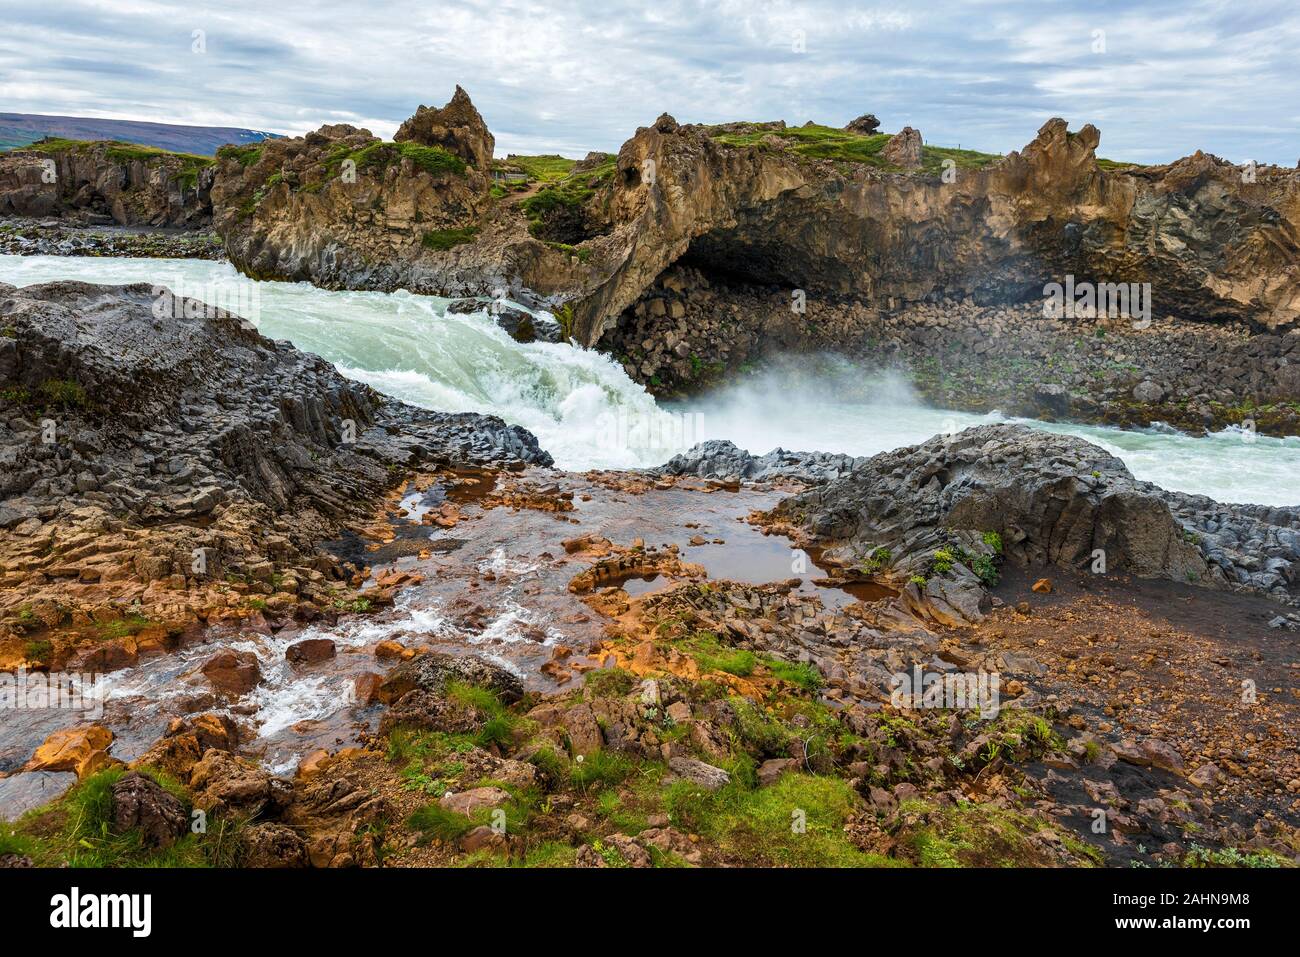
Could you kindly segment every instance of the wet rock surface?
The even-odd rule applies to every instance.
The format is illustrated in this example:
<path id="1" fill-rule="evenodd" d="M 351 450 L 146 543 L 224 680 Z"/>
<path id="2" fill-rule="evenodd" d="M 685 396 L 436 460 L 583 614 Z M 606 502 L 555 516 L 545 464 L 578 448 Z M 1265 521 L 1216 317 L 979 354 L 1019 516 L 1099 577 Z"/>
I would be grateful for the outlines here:
<path id="1" fill-rule="evenodd" d="M 759 481 L 777 479 L 792 479 L 814 484 L 828 481 L 846 474 L 866 459 L 840 454 L 813 452 L 788 452 L 779 448 L 758 457 L 725 440 L 710 440 L 674 457 L 654 471 L 660 474 L 674 476 L 690 475 L 703 478 Z"/>
<path id="2" fill-rule="evenodd" d="M 239 318 L 145 285 L 114 287 L 67 282 L 0 290 L 0 404 L 6 412 L 0 430 L 0 527 L 6 530 L 0 556 L 8 572 L 2 583 L 9 656 L 33 630 L 93 626 L 119 643 L 95 649 L 101 668 L 115 657 L 130 664 L 146 642 L 165 646 L 198 618 L 246 604 L 249 584 L 282 612 L 313 602 L 329 605 L 327 582 L 344 578 L 337 561 L 316 550 L 346 524 L 367 518 L 398 470 L 421 464 L 550 464 L 532 434 L 488 416 L 426 412 L 397 402 L 340 376 L 328 362 L 263 337 Z M 68 652 L 58 645 L 43 652 L 60 658 Z"/>
<path id="3" fill-rule="evenodd" d="M 27 219 L 12 217 L 0 221 L 0 255 L 110 256 L 140 258 L 179 258 L 221 260 L 226 257 L 221 241 L 215 234 L 196 229 L 178 229 L 117 228 L 111 225 L 80 225 L 60 219 Z"/>
<path id="4" fill-rule="evenodd" d="M 990 424 L 872 457 L 845 476 L 783 502 L 772 514 L 830 549 L 830 555 L 845 566 L 867 564 L 875 571 L 908 581 L 909 595 L 919 587 L 942 606 L 956 606 L 957 620 L 976 618 L 974 607 L 962 607 L 980 592 L 980 578 L 995 580 L 994 564 L 1003 555 L 1022 565 L 1056 564 L 1081 570 L 1090 567 L 1263 594 L 1285 602 L 1295 602 L 1297 510 L 1225 505 L 1201 497 L 1168 492 L 1150 483 L 1136 481 L 1121 461 L 1084 440 L 1017 426 Z M 1262 545 L 1262 552 L 1248 558 L 1231 546 L 1245 538 Z M 936 594 L 946 580 L 967 596 L 956 603 L 951 595 Z"/>

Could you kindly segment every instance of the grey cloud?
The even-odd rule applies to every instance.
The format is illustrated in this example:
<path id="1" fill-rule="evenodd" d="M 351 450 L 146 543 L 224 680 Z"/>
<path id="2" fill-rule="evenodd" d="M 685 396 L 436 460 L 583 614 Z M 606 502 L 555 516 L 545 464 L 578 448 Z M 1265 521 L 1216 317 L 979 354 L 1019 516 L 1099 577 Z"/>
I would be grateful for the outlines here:
<path id="1" fill-rule="evenodd" d="M 205 10 L 169 0 L 113 10 L 91 2 L 53 0 L 10 7 L 0 51 L 0 109 L 125 116 L 147 120 L 235 125 L 293 133 L 344 120 L 389 136 L 418 103 L 443 103 L 457 82 L 466 87 L 496 133 L 501 152 L 610 150 L 665 109 L 685 122 L 780 118 L 841 124 L 864 111 L 879 114 L 888 130 L 914 125 L 932 142 L 1002 152 L 1022 147 L 1052 114 L 1101 127 L 1103 156 L 1161 162 L 1201 148 L 1232 158 L 1295 164 L 1300 152 L 1296 129 L 1300 86 L 1292 52 L 1300 43 L 1300 10 L 1282 1 L 1227 5 L 1215 0 L 1062 0 L 972 0 L 941 5 L 763 0 L 483 0 L 295 3 L 233 0 Z M 193 29 L 206 30 L 207 53 L 190 53 Z M 1092 52 L 1093 30 L 1105 30 L 1106 53 Z M 804 53 L 795 49 L 796 30 L 804 37 Z"/>

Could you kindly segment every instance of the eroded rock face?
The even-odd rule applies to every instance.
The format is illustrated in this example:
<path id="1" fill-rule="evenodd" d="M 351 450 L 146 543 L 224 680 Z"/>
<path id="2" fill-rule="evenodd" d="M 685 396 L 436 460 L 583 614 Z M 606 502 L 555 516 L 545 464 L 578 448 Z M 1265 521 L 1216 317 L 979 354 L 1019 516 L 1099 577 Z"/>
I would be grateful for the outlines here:
<path id="1" fill-rule="evenodd" d="M 0 155 L 0 216 L 61 216 L 90 222 L 167 227 L 200 227 L 211 222 L 210 192 L 215 169 L 201 160 L 165 153 L 143 154 L 128 144 L 96 142 L 54 150 L 13 150 Z"/>
<path id="2" fill-rule="evenodd" d="M 457 85 L 452 99 L 441 109 L 420 105 L 414 115 L 402 123 L 394 138 L 396 142 L 413 142 L 428 146 L 439 146 L 458 156 L 481 171 L 488 169 L 492 160 L 495 141 L 481 115 L 464 89 Z"/>
<path id="3" fill-rule="evenodd" d="M 485 169 L 491 138 L 467 96 L 460 91 L 441 111 L 424 107 L 403 126 L 402 144 L 429 144 L 469 164 L 465 173 L 429 174 L 359 129 L 331 126 L 299 139 L 270 141 L 250 164 L 224 159 L 212 192 L 216 224 L 236 265 L 256 276 L 308 280 L 330 287 L 410 290 L 458 297 L 508 294 L 522 302 L 570 306 L 575 339 L 594 346 L 670 266 L 682 259 L 749 283 L 803 290 L 809 298 L 851 300 L 887 308 L 947 297 L 996 304 L 1042 298 L 1044 284 L 1071 276 L 1093 282 L 1150 282 L 1155 314 L 1198 319 L 1249 319 L 1275 328 L 1300 318 L 1300 171 L 1260 166 L 1248 184 L 1238 167 L 1201 152 L 1166 166 L 1102 169 L 1095 158 L 1100 135 L 1091 125 L 1071 134 L 1064 119 L 1051 119 L 1026 147 L 978 169 L 954 168 L 955 178 L 923 173 L 921 134 L 906 127 L 882 151 L 885 167 L 810 158 L 790 149 L 780 124 L 681 125 L 665 114 L 622 146 L 612 175 L 574 170 L 579 202 L 555 202 L 541 234 L 516 202 L 491 200 Z M 760 145 L 728 145 L 719 136 L 767 132 Z M 365 153 L 353 183 L 342 181 L 340 161 Z M 469 230 L 459 237 L 425 234 L 449 229 Z"/>
<path id="4" fill-rule="evenodd" d="M 305 280 L 329 288 L 395 289 L 471 295 L 490 294 L 508 281 L 481 265 L 469 270 L 460 260 L 491 208 L 489 168 L 493 139 L 466 95 L 460 90 L 442 111 L 424 107 L 404 124 L 396 142 L 386 144 L 366 130 L 342 124 L 324 126 L 307 136 L 265 141 L 253 151 L 230 150 L 220 156 L 212 197 L 215 227 L 225 240 L 228 257 L 242 270 L 255 277 Z"/>
<path id="5" fill-rule="evenodd" d="M 1151 282 L 1154 312 L 1200 318 L 1249 318 L 1274 327 L 1300 318 L 1299 172 L 1270 167 L 1256 172 L 1255 183 L 1244 183 L 1240 168 L 1200 152 L 1168 166 L 1102 170 L 1094 155 L 1101 135 L 1092 125 L 1070 134 L 1063 119 L 1052 119 L 1028 146 L 978 170 L 958 170 L 954 183 L 937 176 L 899 174 L 861 167 L 845 172 L 831 162 L 810 161 L 788 151 L 725 146 L 700 127 L 645 127 L 622 147 L 606 204 L 613 226 L 608 236 L 588 243 L 602 269 L 589 286 L 572 293 L 581 340 L 594 343 L 670 264 L 682 257 L 756 282 L 806 290 L 808 297 L 850 297 L 889 306 L 943 296 L 1001 303 L 1042 297 L 1042 286 L 1070 274 L 1098 281 Z M 653 167 L 653 183 L 640 173 Z"/>
<path id="6" fill-rule="evenodd" d="M 835 554 L 853 564 L 873 556 L 900 575 L 930 575 L 937 550 L 965 547 L 978 552 L 985 532 L 998 533 L 1008 557 L 1024 564 L 1054 564 L 1087 569 L 1100 551 L 1109 570 L 1181 581 L 1208 575 L 1207 563 L 1157 488 L 1136 482 L 1121 461 L 1084 440 L 1018 426 L 989 425 L 874 456 L 843 477 L 781 503 L 775 514 L 791 518 L 814 539 L 835 545 Z"/>
<path id="7" fill-rule="evenodd" d="M 887 162 L 905 169 L 918 169 L 922 164 L 922 137 L 919 131 L 909 126 L 892 136 L 883 149 L 881 155 Z"/>

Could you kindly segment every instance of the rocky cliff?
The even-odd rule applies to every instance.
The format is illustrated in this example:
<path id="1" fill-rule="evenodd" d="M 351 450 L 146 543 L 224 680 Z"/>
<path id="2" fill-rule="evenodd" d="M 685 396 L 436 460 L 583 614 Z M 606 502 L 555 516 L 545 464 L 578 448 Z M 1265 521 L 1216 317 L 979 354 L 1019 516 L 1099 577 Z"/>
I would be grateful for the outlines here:
<path id="1" fill-rule="evenodd" d="M 0 154 L 0 216 L 60 217 L 98 225 L 113 223 L 126 226 L 201 227 L 211 220 L 210 190 L 214 173 L 211 158 L 110 141 L 93 142 L 47 139 L 26 148 Z"/>
<path id="2" fill-rule="evenodd" d="M 442 111 L 421 107 L 392 145 L 350 128 L 327 127 L 308 137 L 243 149 L 223 162 L 214 196 L 218 222 L 237 264 L 256 275 L 302 278 L 337 286 L 415 289 L 444 294 L 530 292 L 572 311 L 572 332 L 588 346 L 618 324 L 670 266 L 681 261 L 718 277 L 795 290 L 817 300 L 853 300 L 883 307 L 948 298 L 994 303 L 1042 299 L 1044 284 L 1073 274 L 1079 281 L 1151 283 L 1152 311 L 1185 319 L 1245 319 L 1275 329 L 1300 317 L 1300 173 L 1272 167 L 1242 168 L 1201 152 L 1167 166 L 1137 167 L 1098 161 L 1099 132 L 1091 125 L 1071 134 L 1063 119 L 1051 119 L 1023 150 L 1001 157 L 924 148 L 915 129 L 894 136 L 755 123 L 716 127 L 682 126 L 666 115 L 628 139 L 615 160 L 578 164 L 567 177 L 539 182 L 522 197 L 492 187 L 487 174 L 492 137 L 462 90 Z"/>

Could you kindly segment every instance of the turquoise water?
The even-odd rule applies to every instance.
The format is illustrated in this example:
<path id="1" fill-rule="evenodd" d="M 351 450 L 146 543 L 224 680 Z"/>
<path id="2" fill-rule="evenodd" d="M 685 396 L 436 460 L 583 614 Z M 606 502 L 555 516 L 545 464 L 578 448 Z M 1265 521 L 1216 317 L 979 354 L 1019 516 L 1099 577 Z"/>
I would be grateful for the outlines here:
<path id="1" fill-rule="evenodd" d="M 921 401 L 901 378 L 873 376 L 835 359 L 771 371 L 692 402 L 662 406 L 608 357 L 562 344 L 516 344 L 484 312 L 466 315 L 447 314 L 447 300 L 404 293 L 332 292 L 301 283 L 254 282 L 241 276 L 227 263 L 175 260 L 0 256 L 0 281 L 20 285 L 63 278 L 105 283 L 146 282 L 223 305 L 252 319 L 263 334 L 325 357 L 345 374 L 416 405 L 442 410 L 493 413 L 533 431 L 560 467 L 572 470 L 653 466 L 704 438 L 727 438 L 757 454 L 776 448 L 872 454 L 982 422 L 1008 420 L 999 414 L 977 415 L 934 408 Z M 1209 495 L 1221 501 L 1300 505 L 1300 438 L 1255 437 L 1232 431 L 1197 437 L 1157 429 L 1138 431 L 1014 420 L 1087 438 L 1123 459 L 1136 476 L 1172 489 Z"/>

